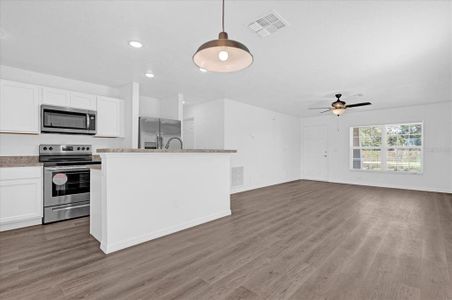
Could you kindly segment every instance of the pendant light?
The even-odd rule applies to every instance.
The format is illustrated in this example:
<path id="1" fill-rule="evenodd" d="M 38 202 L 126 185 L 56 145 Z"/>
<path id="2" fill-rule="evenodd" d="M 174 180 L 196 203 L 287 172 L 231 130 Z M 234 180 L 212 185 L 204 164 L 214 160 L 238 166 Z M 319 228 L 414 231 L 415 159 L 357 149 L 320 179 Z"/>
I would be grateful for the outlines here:
<path id="1" fill-rule="evenodd" d="M 228 35 L 224 30 L 224 0 L 222 0 L 222 32 L 219 33 L 218 39 L 209 41 L 201 45 L 193 56 L 193 62 L 200 68 L 212 72 L 233 72 L 241 70 L 251 65 L 253 61 L 253 57 L 248 48 L 240 42 L 228 39 Z"/>

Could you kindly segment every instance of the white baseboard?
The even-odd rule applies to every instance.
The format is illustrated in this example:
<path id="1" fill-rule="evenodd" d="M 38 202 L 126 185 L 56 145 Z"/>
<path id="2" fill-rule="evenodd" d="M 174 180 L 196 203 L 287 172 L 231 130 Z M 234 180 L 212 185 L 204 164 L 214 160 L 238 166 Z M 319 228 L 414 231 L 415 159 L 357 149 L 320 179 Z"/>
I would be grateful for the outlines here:
<path id="1" fill-rule="evenodd" d="M 0 224 L 0 232 L 3 231 L 11 230 L 25 227 L 37 225 L 41 225 L 42 223 L 42 218 L 40 217 L 35 217 L 37 218 L 32 218 L 21 221 L 11 222 Z"/>
<path id="2" fill-rule="evenodd" d="M 234 190 L 231 190 L 230 195 L 238 193 L 245 192 L 262 188 L 274 186 L 278 185 L 295 181 L 302 180 L 299 178 L 294 178 L 292 179 L 287 179 L 275 182 L 270 184 L 260 185 L 256 185 L 244 187 L 235 187 Z"/>
<path id="3" fill-rule="evenodd" d="M 320 181 L 323 182 L 335 183 L 344 184 L 354 185 L 365 186 L 379 187 L 386 188 L 400 189 L 407 190 L 411 190 L 429 192 L 448 193 L 452 193 L 452 190 L 441 188 L 428 187 L 420 186 L 412 186 L 398 185 L 384 184 L 362 183 L 348 181 L 332 180 L 327 180 L 329 181 Z M 305 178 L 300 180 L 306 180 L 319 181 L 321 180 L 319 180 Z"/>
<path id="4" fill-rule="evenodd" d="M 110 244 L 106 244 L 103 242 L 101 242 L 100 248 L 103 252 L 107 254 L 123 249 L 142 243 L 170 234 L 192 227 L 215 220 L 224 217 L 231 215 L 231 209 L 226 211 L 220 212 L 196 219 L 163 229 L 129 239 L 117 242 Z"/>

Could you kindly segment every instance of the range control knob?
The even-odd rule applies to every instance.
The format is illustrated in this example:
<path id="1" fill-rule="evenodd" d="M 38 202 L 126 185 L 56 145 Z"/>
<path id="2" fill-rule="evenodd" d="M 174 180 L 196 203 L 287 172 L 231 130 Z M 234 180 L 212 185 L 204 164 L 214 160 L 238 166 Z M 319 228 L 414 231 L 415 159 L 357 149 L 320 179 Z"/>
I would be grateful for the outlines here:
<path id="1" fill-rule="evenodd" d="M 86 147 L 86 150 L 90 150 L 90 148 L 88 147 Z"/>
<path id="2" fill-rule="evenodd" d="M 82 148 L 78 147 L 77 146 L 77 150 L 80 150 Z"/>
<path id="3" fill-rule="evenodd" d="M 82 150 L 85 150 L 85 147 L 82 147 Z"/>
<path id="4" fill-rule="evenodd" d="M 47 150 L 47 147 L 43 147 L 43 150 Z"/>
<path id="5" fill-rule="evenodd" d="M 49 150 L 52 151 L 53 149 L 53 147 L 49 147 Z"/>

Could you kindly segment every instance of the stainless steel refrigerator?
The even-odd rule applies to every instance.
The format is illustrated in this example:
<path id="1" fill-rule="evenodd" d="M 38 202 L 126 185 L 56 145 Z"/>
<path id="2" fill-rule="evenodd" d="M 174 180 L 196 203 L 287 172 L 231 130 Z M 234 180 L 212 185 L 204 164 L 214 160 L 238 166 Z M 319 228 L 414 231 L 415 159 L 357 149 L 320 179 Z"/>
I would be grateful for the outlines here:
<path id="1" fill-rule="evenodd" d="M 169 145 L 169 149 L 181 149 L 181 121 L 177 120 L 165 119 L 157 118 L 139 117 L 139 148 L 152 149 L 163 149 L 171 138 L 175 138 Z"/>

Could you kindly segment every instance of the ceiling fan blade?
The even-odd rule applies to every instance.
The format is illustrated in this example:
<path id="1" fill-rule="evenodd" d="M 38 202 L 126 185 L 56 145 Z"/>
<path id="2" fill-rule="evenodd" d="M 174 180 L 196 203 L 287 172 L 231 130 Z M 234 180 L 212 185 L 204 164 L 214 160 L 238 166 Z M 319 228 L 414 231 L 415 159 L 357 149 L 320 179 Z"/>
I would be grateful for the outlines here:
<path id="1" fill-rule="evenodd" d="M 319 109 L 325 109 L 323 110 L 328 109 L 330 108 L 328 107 L 314 107 L 312 108 L 308 108 L 312 110 Z"/>
<path id="2" fill-rule="evenodd" d="M 322 113 L 329 112 L 331 109 L 327 109 L 327 110 L 319 112 Z"/>
<path id="3" fill-rule="evenodd" d="M 373 103 L 367 102 L 361 102 L 363 103 L 358 103 L 347 105 L 346 104 L 346 108 L 356 107 L 363 106 L 371 105 Z"/>

